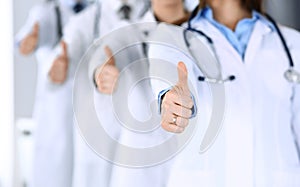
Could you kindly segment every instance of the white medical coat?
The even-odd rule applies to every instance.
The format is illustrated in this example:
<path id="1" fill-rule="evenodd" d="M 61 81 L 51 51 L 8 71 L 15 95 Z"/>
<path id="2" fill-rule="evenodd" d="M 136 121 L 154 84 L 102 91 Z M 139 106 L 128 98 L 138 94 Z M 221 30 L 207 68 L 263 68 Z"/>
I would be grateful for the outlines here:
<path id="1" fill-rule="evenodd" d="M 73 118 L 71 104 L 71 99 L 66 99 L 71 97 L 70 88 L 71 90 L 71 81 L 67 82 L 60 86 L 53 85 L 49 80 L 48 75 L 49 66 L 48 59 L 59 39 L 58 37 L 57 18 L 55 11 L 55 3 L 53 1 L 38 4 L 31 9 L 27 22 L 16 37 L 17 43 L 32 30 L 31 29 L 36 21 L 39 25 L 39 40 L 37 48 L 35 52 L 38 63 L 37 66 L 37 78 L 36 95 L 33 114 L 33 117 L 37 125 L 35 132 L 35 143 L 33 167 L 33 186 L 38 187 L 42 186 L 47 187 L 71 187 L 72 183 L 73 159 L 73 143 L 72 120 Z M 61 15 L 61 20 L 62 26 L 66 24 L 69 18 L 74 14 L 67 2 L 59 1 L 59 7 Z"/>
<path id="2" fill-rule="evenodd" d="M 114 106 L 110 98 L 111 96 L 95 92 L 95 102 L 98 102 L 96 109 L 101 124 L 108 133 L 121 144 L 137 148 L 146 148 L 150 146 L 154 146 L 163 142 L 171 135 L 167 133 L 161 128 L 157 129 L 153 132 L 144 134 L 135 133 L 123 127 L 115 115 L 115 111 L 114 107 L 118 107 L 125 106 L 124 110 L 126 110 L 127 104 L 122 98 L 119 98 L 120 105 Z M 149 167 L 133 168 L 117 165 L 125 163 L 117 163 L 113 166 L 109 186 L 114 187 L 129 186 L 136 187 L 141 186 L 145 187 L 149 186 L 166 186 L 168 179 L 170 166 L 171 162 L 167 162 L 160 165 L 156 165 Z M 111 38 L 104 40 L 103 44 L 91 59 L 95 59 L 90 62 L 89 73 L 91 86 L 94 86 L 93 79 L 93 74 L 96 68 L 100 66 L 106 59 L 103 48 L 106 44 L 111 48 L 113 52 L 117 52 L 124 47 L 133 44 L 137 44 L 147 40 L 144 33 L 151 35 L 152 30 L 154 30 L 156 26 L 156 22 L 152 12 L 148 11 L 140 22 L 143 23 L 151 22 L 150 27 L 137 25 L 135 26 L 127 27 L 120 32 L 114 31 L 119 34 Z M 123 116 L 125 124 L 135 123 L 131 121 L 132 117 L 141 121 L 146 120 L 149 115 L 149 111 L 145 112 L 149 107 L 149 101 L 155 99 L 151 89 L 149 79 L 148 82 L 137 87 L 129 96 L 125 95 L 124 96 L 128 102 L 128 106 L 132 116 Z M 122 73 L 131 63 L 146 57 L 145 50 L 140 44 L 132 48 L 127 48 L 114 56 L 117 66 Z M 147 60 L 144 60 L 139 70 L 134 71 L 127 69 L 122 76 L 126 76 L 126 80 L 120 80 L 125 77 L 119 77 L 118 89 L 122 87 L 132 88 L 130 81 L 134 80 L 141 75 L 148 76 L 149 65 Z M 119 151 L 118 147 L 112 149 L 115 153 L 116 157 L 134 156 Z M 123 115 L 129 114 L 126 112 L 116 114 L 119 118 Z"/>
<path id="3" fill-rule="evenodd" d="M 101 1 L 100 6 L 100 13 L 98 18 L 98 5 L 94 4 L 87 8 L 77 15 L 71 18 L 71 19 L 64 29 L 64 35 L 63 40 L 67 43 L 67 47 L 69 60 L 68 79 L 67 81 L 73 81 L 78 63 L 89 47 L 93 43 L 97 36 L 102 36 L 117 28 L 128 24 L 128 22 L 121 20 L 117 13 L 121 5 L 121 1 L 118 0 L 114 1 Z M 90 149 L 79 133 L 77 128 L 75 128 L 74 143 L 74 162 L 73 183 L 73 187 L 80 187 L 85 186 L 92 187 L 107 186 L 110 180 L 111 168 L 111 164 L 98 156 Z M 133 7 L 133 14 L 132 21 L 136 20 L 144 7 L 145 2 L 138 0 L 127 1 Z M 51 67 L 51 63 L 56 56 L 60 53 L 60 47 L 57 47 L 55 51 L 51 56 L 48 67 Z M 94 31 L 100 31 L 98 33 Z M 69 90 L 69 91 L 71 95 L 71 90 Z"/>
<path id="4" fill-rule="evenodd" d="M 243 60 L 220 31 L 203 18 L 192 26 L 202 31 L 214 40 L 216 52 L 221 64 L 223 77 L 234 75 L 236 80 L 225 83 L 226 107 L 222 128 L 211 148 L 202 154 L 198 153 L 203 134 L 208 125 L 212 109 L 212 99 L 209 85 L 198 81 L 198 76 L 203 74 L 194 61 L 181 53 L 175 52 L 172 48 L 163 46 L 150 47 L 149 57 L 162 59 L 174 64 L 176 77 L 176 68 L 178 61 L 183 61 L 187 66 L 190 83 L 189 87 L 195 88 L 195 96 L 198 100 L 198 130 L 189 145 L 179 154 L 175 158 L 168 186 L 172 187 L 179 186 L 216 186 L 220 187 L 259 186 L 263 187 L 268 186 L 284 187 L 288 186 L 295 187 L 300 185 L 300 162 L 296 144 L 300 142 L 300 85 L 293 85 L 284 78 L 284 73 L 289 67 L 289 62 L 277 33 L 260 20 L 256 23 Z M 295 63 L 295 68 L 300 71 L 300 34 L 294 30 L 280 26 Z M 182 33 L 177 33 L 171 28 L 166 35 L 182 37 L 178 45 L 187 53 L 189 53 L 183 41 Z M 152 85 L 156 93 L 167 88 L 160 85 Z M 205 39 L 198 35 L 200 39 L 210 48 Z M 175 39 L 171 37 L 171 41 Z"/>

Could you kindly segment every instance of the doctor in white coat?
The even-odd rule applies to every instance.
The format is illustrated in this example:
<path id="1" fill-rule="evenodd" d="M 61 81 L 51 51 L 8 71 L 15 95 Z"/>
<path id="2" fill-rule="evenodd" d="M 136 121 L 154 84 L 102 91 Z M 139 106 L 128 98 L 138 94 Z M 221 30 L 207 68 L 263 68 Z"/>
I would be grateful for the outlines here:
<path id="1" fill-rule="evenodd" d="M 173 87 L 169 88 L 153 84 L 156 93 L 160 92 L 161 124 L 166 131 L 176 133 L 184 133 L 190 126 L 191 118 L 193 114 L 200 117 L 197 124 L 198 129 L 191 143 L 183 152 L 176 156 L 168 186 L 180 186 L 184 184 L 188 186 L 249 187 L 257 186 L 296 187 L 300 185 L 300 92 L 299 78 L 294 73 L 294 83 L 285 77 L 285 71 L 291 67 L 300 72 L 300 33 L 279 24 L 277 31 L 276 25 L 264 16 L 261 9 L 262 1 L 229 0 L 201 0 L 199 11 L 192 18 L 190 27 L 208 49 L 212 49 L 212 42 L 215 49 L 215 57 L 219 59 L 220 70 L 224 78 L 231 77 L 223 83 L 222 78 L 210 79 L 204 76 L 205 72 L 199 69 L 201 61 L 197 61 L 195 48 L 184 46 L 185 50 L 194 60 L 169 47 L 154 46 L 150 49 L 149 56 L 166 60 L 178 68 L 178 82 Z M 206 152 L 199 154 L 199 147 L 202 139 L 201 135 L 210 119 L 218 116 L 211 116 L 212 106 L 212 95 L 210 89 L 224 85 L 226 98 L 225 113 L 223 120 L 223 126 L 213 144 Z M 167 35 L 174 35 L 175 29 L 169 28 Z M 179 32 L 176 36 L 184 42 L 183 33 Z M 285 50 L 279 31 L 286 42 L 287 50 Z M 290 53 L 294 65 L 289 61 L 287 49 Z M 202 31 L 210 40 L 201 35 L 197 31 Z M 194 102 L 190 93 L 195 97 Z M 195 93 L 190 89 L 195 88 Z"/>
<path id="2" fill-rule="evenodd" d="M 64 84 L 67 82 L 72 82 L 73 80 L 76 68 L 82 57 L 93 42 L 100 37 L 119 27 L 123 26 L 140 19 L 140 17 L 144 15 L 149 7 L 149 0 L 130 0 L 126 1 L 118 0 L 105 0 L 103 1 L 99 1 L 87 8 L 79 14 L 71 18 L 71 19 L 64 29 L 64 35 L 61 43 L 51 55 L 49 62 L 50 62 L 48 71 L 52 73 L 51 79 L 59 83 Z M 73 183 L 73 187 L 80 187 L 85 186 L 92 187 L 107 186 L 109 185 L 111 170 L 111 164 L 98 156 L 91 150 L 81 136 L 76 127 L 75 126 L 74 141 L 74 162 Z M 71 95 L 71 88 L 69 91 Z"/>
<path id="3" fill-rule="evenodd" d="M 66 24 L 70 17 L 80 11 L 87 5 L 86 1 L 59 0 L 61 1 L 49 1 L 38 4 L 31 10 L 26 24 L 16 37 L 20 53 L 26 55 L 30 54 L 34 52 L 38 61 L 36 95 L 33 116 L 37 125 L 35 132 L 35 144 L 33 166 L 33 176 L 32 183 L 34 187 L 54 187 L 71 187 L 72 180 L 73 160 L 73 141 L 72 122 L 73 118 L 71 104 L 71 100 L 64 100 L 71 96 L 67 88 L 71 85 L 56 86 L 50 81 L 48 75 L 48 67 L 46 62 L 53 49 L 62 36 L 62 27 Z"/>
<path id="4" fill-rule="evenodd" d="M 102 54 L 97 54 L 102 57 L 90 62 L 90 75 L 92 85 L 95 81 L 97 89 L 101 93 L 95 98 L 100 97 L 98 106 L 96 108 L 99 119 L 104 127 L 110 130 L 113 129 L 118 133 L 116 138 L 120 143 L 130 146 L 143 148 L 156 145 L 168 138 L 168 134 L 160 128 L 148 134 L 141 134 L 132 132 L 127 129 L 123 128 L 119 121 L 115 118 L 113 104 L 110 99 L 111 95 L 115 90 L 119 90 L 124 87 L 130 88 L 130 81 L 142 76 L 148 76 L 148 61 L 142 60 L 138 70 L 129 70 L 128 68 L 122 78 L 119 73 L 132 63 L 145 57 L 146 55 L 142 45 L 138 45 L 114 56 L 113 53 L 118 51 L 125 46 L 135 43 L 140 43 L 147 40 L 147 37 L 151 35 L 152 30 L 155 29 L 157 22 L 165 22 L 180 25 L 186 22 L 189 16 L 189 11 L 186 10 L 184 2 L 180 0 L 172 1 L 151 0 L 152 7 L 139 22 L 145 23 L 150 22 L 154 23 L 147 26 L 128 27 L 121 32 L 125 35 L 115 35 L 115 37 L 104 40 L 102 46 Z M 171 161 L 166 163 L 150 167 L 134 168 L 130 168 L 122 166 L 114 165 L 112 170 L 110 186 L 114 187 L 129 186 L 153 186 L 162 187 L 167 185 Z M 142 120 L 147 119 L 148 113 L 144 110 L 149 107 L 149 101 L 153 101 L 152 89 L 151 91 L 150 83 L 145 81 L 145 83 L 137 87 L 133 92 L 131 96 L 123 95 L 124 97 L 128 97 L 128 107 L 132 109 L 133 115 Z M 117 159 L 119 157 L 133 156 L 123 152 L 119 152 L 118 147 L 114 150 Z M 134 123 L 129 117 L 125 119 L 127 124 Z M 122 104 L 127 107 L 123 99 Z M 117 88 L 114 82 L 118 81 Z M 126 36 L 130 33 L 130 37 Z"/>

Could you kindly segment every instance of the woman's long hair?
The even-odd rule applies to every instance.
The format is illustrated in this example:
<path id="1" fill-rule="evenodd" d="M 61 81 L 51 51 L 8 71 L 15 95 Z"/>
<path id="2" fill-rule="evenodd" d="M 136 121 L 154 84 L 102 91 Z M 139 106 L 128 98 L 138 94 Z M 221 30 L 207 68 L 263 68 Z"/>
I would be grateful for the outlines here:
<path id="1" fill-rule="evenodd" d="M 255 10 L 261 13 L 263 13 L 263 0 L 243 0 L 241 1 L 243 5 L 244 6 L 249 10 Z M 207 0 L 200 0 L 200 8 L 204 8 L 207 4 Z"/>

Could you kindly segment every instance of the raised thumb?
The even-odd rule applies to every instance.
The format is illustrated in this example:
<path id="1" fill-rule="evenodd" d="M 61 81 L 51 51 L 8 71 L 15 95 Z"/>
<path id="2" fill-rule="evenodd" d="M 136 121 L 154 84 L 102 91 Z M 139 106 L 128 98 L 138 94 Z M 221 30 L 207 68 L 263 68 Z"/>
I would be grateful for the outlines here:
<path id="1" fill-rule="evenodd" d="M 179 62 L 177 66 L 178 76 L 178 81 L 177 85 L 188 90 L 188 72 L 186 66 L 183 62 Z"/>
<path id="2" fill-rule="evenodd" d="M 39 31 L 39 26 L 38 22 L 35 22 L 34 26 L 33 24 L 32 34 L 34 35 L 38 35 Z"/>
<path id="3" fill-rule="evenodd" d="M 105 46 L 104 50 L 107 57 L 107 60 L 106 64 L 107 64 L 115 66 L 115 59 L 114 59 L 112 51 L 109 47 L 110 46 Z"/>
<path id="4" fill-rule="evenodd" d="M 62 55 L 65 57 L 69 56 L 68 55 L 67 50 L 67 46 L 66 42 L 62 40 L 60 43 L 62 50 Z"/>

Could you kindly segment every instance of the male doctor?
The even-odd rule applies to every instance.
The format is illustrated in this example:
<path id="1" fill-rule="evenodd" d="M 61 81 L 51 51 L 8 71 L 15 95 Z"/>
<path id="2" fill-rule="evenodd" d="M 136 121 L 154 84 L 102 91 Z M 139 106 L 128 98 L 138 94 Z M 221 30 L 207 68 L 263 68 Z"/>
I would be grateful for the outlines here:
<path id="1" fill-rule="evenodd" d="M 82 57 L 90 45 L 98 38 L 108 33 L 114 29 L 135 21 L 145 14 L 149 6 L 148 0 L 130 0 L 126 1 L 120 0 L 103 0 L 92 5 L 79 14 L 73 17 L 64 29 L 64 35 L 61 44 L 57 47 L 55 52 L 50 56 L 49 74 L 52 81 L 62 84 L 73 81 L 76 68 Z M 111 170 L 111 164 L 96 155 L 86 144 L 76 128 L 75 127 L 74 144 L 74 164 L 73 187 L 79 187 L 86 186 L 90 187 L 109 186 Z M 71 95 L 71 89 L 69 91 Z"/>
<path id="2" fill-rule="evenodd" d="M 137 77 L 144 76 L 148 77 L 148 60 L 139 62 L 139 68 L 134 71 L 129 69 L 125 70 L 125 77 L 120 77 L 121 73 L 126 67 L 131 65 L 138 60 L 146 57 L 145 50 L 142 45 L 138 45 L 129 49 L 121 51 L 120 54 L 113 55 L 113 52 L 117 52 L 123 47 L 133 43 L 140 43 L 147 40 L 147 38 L 155 28 L 158 21 L 180 25 L 187 21 L 189 14 L 185 7 L 183 1 L 179 0 L 166 1 L 156 0 L 151 0 L 152 8 L 144 17 L 140 22 L 153 22 L 146 27 L 126 27 L 123 33 L 103 41 L 101 58 L 90 62 L 89 75 L 91 79 L 91 83 L 95 83 L 99 94 L 95 97 L 100 99 L 96 108 L 101 123 L 107 128 L 115 128 L 119 126 L 119 135 L 118 140 L 123 144 L 130 146 L 143 148 L 144 147 L 152 146 L 164 141 L 169 136 L 162 129 L 158 129 L 148 134 L 144 134 L 134 133 L 127 129 L 121 127 L 120 121 L 115 118 L 113 104 L 110 100 L 110 95 L 125 87 L 130 87 L 130 80 L 136 80 Z M 170 168 L 172 161 L 168 162 L 151 167 L 131 168 L 114 165 L 113 167 L 110 186 L 114 187 L 129 186 L 151 186 L 162 187 L 167 185 Z M 149 81 L 145 81 L 145 83 L 136 87 L 130 96 L 122 95 L 128 100 L 128 107 L 133 109 L 135 116 L 140 119 L 147 119 L 147 112 L 144 110 L 149 107 L 149 103 L 153 98 L 152 92 Z M 125 152 L 121 152 L 116 148 L 115 153 L 116 157 L 134 157 L 134 155 L 129 155 Z M 125 119 L 127 123 L 136 123 L 128 117 Z M 126 107 L 127 102 L 121 102 Z M 130 37 L 127 36 L 130 32 Z M 120 105 L 115 107 L 121 107 Z"/>
<path id="3" fill-rule="evenodd" d="M 33 164 L 33 187 L 72 187 L 73 151 L 72 115 L 71 100 L 65 100 L 71 95 L 68 91 L 70 84 L 65 84 L 59 87 L 53 84 L 49 79 L 47 69 L 49 68 L 46 62 L 54 47 L 60 40 L 62 36 L 62 28 L 68 21 L 70 17 L 83 9 L 88 3 L 84 0 L 77 1 L 69 0 L 61 0 L 57 1 L 47 1 L 39 4 L 31 9 L 27 22 L 16 37 L 20 54 L 28 55 L 34 52 L 38 61 L 36 95 L 33 116 L 36 123 L 35 138 L 35 144 Z"/>

